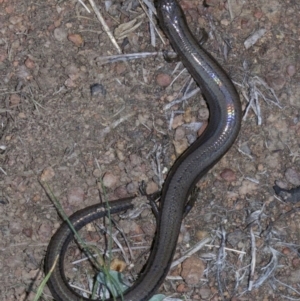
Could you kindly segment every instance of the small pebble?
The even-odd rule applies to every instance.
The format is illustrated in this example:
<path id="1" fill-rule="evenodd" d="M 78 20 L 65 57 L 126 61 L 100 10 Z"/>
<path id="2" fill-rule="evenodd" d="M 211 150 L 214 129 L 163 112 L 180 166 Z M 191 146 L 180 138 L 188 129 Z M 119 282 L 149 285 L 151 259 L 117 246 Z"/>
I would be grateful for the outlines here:
<path id="1" fill-rule="evenodd" d="M 169 86 L 172 80 L 170 76 L 169 75 L 164 73 L 161 73 L 157 75 L 156 80 L 157 84 L 162 87 L 166 87 Z"/>
<path id="2" fill-rule="evenodd" d="M 288 65 L 286 69 L 287 74 L 291 77 L 295 75 L 296 71 L 295 65 Z"/>
<path id="3" fill-rule="evenodd" d="M 84 41 L 81 35 L 79 34 L 69 34 L 68 36 L 68 40 L 70 41 L 78 47 L 79 47 L 83 46 L 84 42 Z"/>
<path id="4" fill-rule="evenodd" d="M 125 73 L 125 72 L 127 69 L 127 67 L 125 63 L 123 62 L 118 62 L 117 64 L 116 62 L 114 69 L 117 75 L 121 75 L 121 74 Z"/>
<path id="5" fill-rule="evenodd" d="M 93 171 L 93 176 L 96 178 L 100 178 L 101 176 L 101 172 L 98 168 Z"/>
<path id="6" fill-rule="evenodd" d="M 146 193 L 148 194 L 152 194 L 158 191 L 159 190 L 158 186 L 155 182 L 151 181 L 148 184 L 147 182 Z"/>
<path id="7" fill-rule="evenodd" d="M 285 247 L 284 249 L 283 247 L 282 253 L 285 255 L 289 255 L 291 252 L 289 248 Z"/>
<path id="8" fill-rule="evenodd" d="M 33 233 L 33 231 L 31 227 L 29 228 L 24 228 L 22 231 L 23 234 L 27 237 L 31 238 Z"/>
<path id="9" fill-rule="evenodd" d="M 55 175 L 55 173 L 52 167 L 46 167 L 43 171 L 41 175 L 40 179 L 42 182 L 46 182 L 52 179 Z"/>
<path id="10" fill-rule="evenodd" d="M 242 196 L 244 196 L 248 194 L 253 194 L 256 190 L 257 192 L 258 186 L 258 185 L 253 182 L 246 180 L 245 179 L 242 183 L 242 184 L 239 189 L 239 194 Z"/>
<path id="11" fill-rule="evenodd" d="M 176 141 L 178 141 L 184 138 L 185 136 L 185 130 L 182 126 L 178 126 L 180 127 L 177 127 L 175 132 L 174 139 Z"/>
<path id="12" fill-rule="evenodd" d="M 206 287 L 203 287 L 199 289 L 199 293 L 201 297 L 201 299 L 205 300 L 209 299 L 210 295 L 211 295 L 211 291 L 210 289 Z"/>
<path id="13" fill-rule="evenodd" d="M 284 76 L 280 74 L 275 74 L 277 75 L 267 75 L 267 81 L 270 87 L 277 91 L 281 90 L 284 86 L 286 82 L 286 80 Z"/>
<path id="14" fill-rule="evenodd" d="M 298 269 L 300 266 L 300 258 L 296 257 L 292 259 L 292 264 L 294 268 Z"/>
<path id="15" fill-rule="evenodd" d="M 235 172 L 228 168 L 225 168 L 221 173 L 220 175 L 222 179 L 223 179 L 228 182 L 232 182 L 236 180 L 236 176 Z"/>
<path id="16" fill-rule="evenodd" d="M 22 230 L 22 227 L 20 223 L 18 222 L 11 222 L 9 226 L 10 229 L 10 233 L 13 235 L 19 234 Z"/>
<path id="17" fill-rule="evenodd" d="M 116 196 L 118 198 L 124 198 L 128 196 L 127 190 L 125 186 L 120 186 L 118 187 L 114 190 L 115 197 Z"/>
<path id="18" fill-rule="evenodd" d="M 189 107 L 185 110 L 183 118 L 185 123 L 191 123 L 192 119 L 192 112 L 191 107 Z"/>
<path id="19" fill-rule="evenodd" d="M 209 112 L 208 108 L 201 108 L 198 113 L 198 118 L 203 121 L 204 121 L 208 120 L 209 116 Z"/>
<path id="20" fill-rule="evenodd" d="M 263 12 L 258 8 L 255 9 L 253 14 L 256 19 L 258 19 L 262 18 L 263 14 Z"/>
<path id="21" fill-rule="evenodd" d="M 9 18 L 9 22 L 14 25 L 18 24 L 19 23 L 23 20 L 23 17 L 21 16 L 12 16 Z"/>
<path id="22" fill-rule="evenodd" d="M 92 97 L 95 96 L 99 95 L 100 94 L 104 96 L 106 95 L 106 90 L 102 84 L 97 83 L 90 85 L 90 92 Z"/>
<path id="23" fill-rule="evenodd" d="M 138 190 L 138 183 L 136 182 L 131 182 L 127 184 L 126 188 L 128 193 L 131 195 L 137 192 Z"/>
<path id="24" fill-rule="evenodd" d="M 72 187 L 68 192 L 67 199 L 69 204 L 74 206 L 78 206 L 82 205 L 82 204 L 84 200 L 84 190 L 80 187 Z"/>
<path id="25" fill-rule="evenodd" d="M 68 33 L 67 35 L 67 31 L 62 28 L 56 28 L 54 31 L 54 36 L 57 41 L 61 42 L 67 39 Z"/>
<path id="26" fill-rule="evenodd" d="M 178 115 L 174 117 L 172 124 L 172 128 L 175 129 L 184 123 L 183 120 L 183 115 Z"/>
<path id="27" fill-rule="evenodd" d="M 46 222 L 42 224 L 41 224 L 37 231 L 38 236 L 39 234 L 39 239 L 44 242 L 48 242 L 52 235 L 52 224 Z"/>
<path id="28" fill-rule="evenodd" d="M 292 185 L 299 186 L 300 184 L 300 175 L 296 170 L 292 168 L 288 168 L 285 173 L 285 177 L 289 183 L 294 184 Z"/>
<path id="29" fill-rule="evenodd" d="M 11 106 L 15 106 L 19 104 L 21 100 L 21 97 L 17 94 L 12 94 L 9 99 L 10 100 L 10 104 Z"/>
<path id="30" fill-rule="evenodd" d="M 181 275 L 184 279 L 185 282 L 190 285 L 195 285 L 199 283 L 201 278 L 203 277 L 205 266 L 204 262 L 195 255 L 192 255 L 192 256 L 185 260 L 182 264 L 182 268 Z"/>
<path id="31" fill-rule="evenodd" d="M 184 138 L 182 139 L 177 141 L 173 141 L 173 144 L 175 148 L 176 154 L 179 155 L 183 153 L 188 147 L 188 142 L 186 138 Z"/>
<path id="32" fill-rule="evenodd" d="M 34 69 L 35 67 L 35 63 L 32 59 L 28 58 L 27 58 L 24 63 L 27 68 L 30 69 Z"/>
<path id="33" fill-rule="evenodd" d="M 187 291 L 188 289 L 184 283 L 182 283 L 178 285 L 176 289 L 177 292 L 182 294 L 183 293 Z"/>
<path id="34" fill-rule="evenodd" d="M 104 176 L 103 177 L 103 185 L 108 188 L 112 188 L 112 187 L 116 186 L 117 183 L 119 183 L 119 178 L 110 172 L 106 172 Z"/>

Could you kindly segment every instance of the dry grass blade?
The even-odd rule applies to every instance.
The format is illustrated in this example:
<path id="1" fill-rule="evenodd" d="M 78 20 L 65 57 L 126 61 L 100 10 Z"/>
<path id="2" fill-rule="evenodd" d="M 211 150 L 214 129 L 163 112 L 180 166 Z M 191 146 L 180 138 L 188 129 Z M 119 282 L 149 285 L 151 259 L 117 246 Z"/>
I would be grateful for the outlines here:
<path id="1" fill-rule="evenodd" d="M 261 219 L 266 217 L 266 216 L 263 212 L 263 211 L 265 207 L 265 203 L 264 203 L 261 209 L 257 210 L 253 212 L 247 217 L 246 222 L 247 226 L 249 226 L 255 224 L 257 224 L 261 229 L 260 221 Z"/>
<path id="2" fill-rule="evenodd" d="M 196 252 L 203 248 L 205 245 L 211 242 L 212 238 L 208 237 L 206 237 L 199 242 L 192 248 L 186 252 L 183 256 L 175 261 L 172 262 L 170 269 L 174 268 L 176 266 L 181 263 L 187 258 L 194 254 Z"/>
<path id="3" fill-rule="evenodd" d="M 55 259 L 51 268 L 48 273 L 43 280 L 39 286 L 35 297 L 33 301 L 38 301 L 40 298 L 43 292 L 45 286 L 47 282 L 51 276 L 52 273 L 56 265 L 59 258 L 58 254 Z"/>
<path id="4" fill-rule="evenodd" d="M 229 251 L 237 253 L 241 255 L 245 255 L 246 253 L 246 252 L 242 250 L 242 251 L 230 248 L 225 247 L 224 249 L 227 251 Z M 218 248 L 221 246 L 207 244 L 206 246 L 212 248 Z"/>
<path id="5" fill-rule="evenodd" d="M 251 246 L 251 262 L 250 271 L 248 287 L 248 291 L 251 291 L 253 287 L 253 281 L 255 269 L 256 263 L 256 251 L 255 236 L 253 232 L 252 227 L 250 228 Z"/>
<path id="6" fill-rule="evenodd" d="M 119 54 L 123 53 L 122 52 L 121 49 L 118 44 L 111 31 L 110 30 L 110 29 L 106 23 L 99 10 L 95 4 L 93 0 L 89 0 L 90 3 L 98 19 L 102 25 L 104 30 L 107 34 L 111 41 L 114 46 Z"/>
<path id="7" fill-rule="evenodd" d="M 122 40 L 127 37 L 129 37 L 132 32 L 133 32 L 142 25 L 143 21 L 136 22 L 138 21 L 138 20 L 143 18 L 146 15 L 144 14 L 143 14 L 125 23 L 120 24 L 114 31 L 114 36 L 115 36 L 117 40 Z"/>
<path id="8" fill-rule="evenodd" d="M 131 112 L 124 116 L 123 116 L 117 120 L 113 122 L 108 126 L 101 131 L 100 133 L 100 137 L 103 139 L 111 130 L 115 128 L 120 124 L 135 115 L 135 112 Z"/>
<path id="9" fill-rule="evenodd" d="M 242 89 L 242 93 L 245 99 L 247 100 L 248 104 L 244 115 L 243 120 L 246 120 L 249 110 L 252 109 L 257 116 L 257 121 L 258 125 L 262 125 L 261 108 L 259 101 L 261 97 L 266 103 L 276 105 L 277 107 L 282 108 L 280 104 L 279 100 L 274 90 L 261 78 L 257 76 L 250 76 L 246 82 L 246 88 Z M 265 90 L 263 91 L 258 87 L 261 87 Z M 269 93 L 270 97 L 267 96 Z"/>
<path id="10" fill-rule="evenodd" d="M 139 250 L 144 250 L 149 249 L 149 246 L 140 246 L 136 247 L 131 247 L 130 249 L 125 247 L 125 248 L 122 249 L 126 251 Z M 89 260 L 89 257 L 82 257 L 82 258 L 71 262 L 73 263 L 71 264 L 75 265 L 85 261 Z M 100 251 L 102 252 L 97 253 L 93 253 L 92 255 L 94 258 L 99 256 L 100 254 L 103 255 L 108 256 L 108 252 Z M 113 249 L 112 248 L 111 253 L 118 253 L 122 251 L 118 248 L 119 249 Z M 135 257 L 133 256 L 132 256 L 133 258 Z"/>
<path id="11" fill-rule="evenodd" d="M 195 88 L 195 89 L 186 94 L 181 97 L 174 100 L 170 103 L 165 106 L 164 109 L 164 110 L 168 110 L 169 109 L 173 106 L 186 100 L 192 97 L 198 93 L 199 91 L 200 93 L 200 88 Z"/>
<path id="12" fill-rule="evenodd" d="M 235 284 L 233 296 L 237 292 L 240 285 L 243 280 L 246 276 L 248 272 L 248 266 L 247 266 L 245 267 L 244 267 L 240 269 L 235 272 Z M 244 271 L 241 276 L 240 274 L 240 270 L 241 271 L 244 270 Z"/>
<path id="13" fill-rule="evenodd" d="M 271 247 L 269 247 L 270 252 L 271 250 L 272 255 L 271 259 L 268 264 L 264 267 L 261 269 L 265 271 L 264 272 L 253 284 L 252 288 L 257 288 L 261 286 L 266 280 L 268 280 L 273 273 L 276 269 L 278 265 L 278 261 L 280 253 L 278 251 Z"/>
<path id="14" fill-rule="evenodd" d="M 122 245 L 118 239 L 117 236 L 119 233 L 119 231 L 114 232 L 116 233 L 112 233 L 111 234 L 110 229 L 105 228 L 103 225 L 99 225 L 99 228 L 107 234 L 108 234 L 108 236 L 112 238 L 112 239 L 119 248 L 120 249 L 124 259 L 127 265 L 130 263 L 129 259 Z M 132 252 L 129 246 L 130 245 L 128 245 L 130 252 L 131 256 L 132 254 Z M 128 242 L 128 240 L 125 241 Z M 109 253 L 108 256 L 110 255 Z"/>
<path id="15" fill-rule="evenodd" d="M 152 157 L 155 157 L 151 160 L 151 164 L 152 168 L 153 169 L 155 174 L 158 178 L 160 187 L 162 187 L 164 180 L 162 172 L 161 163 L 162 148 L 161 144 L 159 144 L 154 146 L 155 148 L 154 152 L 153 150 L 154 156 Z"/>
<path id="16" fill-rule="evenodd" d="M 267 30 L 263 28 L 260 29 L 256 31 L 252 34 L 244 41 L 244 45 L 246 49 L 248 49 L 257 43 L 259 39 L 261 39 L 265 34 Z"/>
<path id="17" fill-rule="evenodd" d="M 96 61 L 99 66 L 100 64 L 100 66 L 105 64 L 118 62 L 121 61 L 126 61 L 130 60 L 141 59 L 153 56 L 163 56 L 163 52 L 141 52 L 141 53 L 121 54 L 117 55 L 105 56 L 97 57 L 95 61 Z"/>
<path id="18" fill-rule="evenodd" d="M 228 10 L 230 14 L 230 19 L 233 20 L 234 18 L 234 13 L 233 13 L 231 0 L 229 0 L 227 1 L 228 5 Z"/>
<path id="19" fill-rule="evenodd" d="M 93 293 L 92 291 L 88 290 L 82 288 L 77 285 L 76 285 L 69 283 L 70 287 L 71 287 L 81 292 L 86 294 L 86 296 L 88 295 L 92 295 Z M 95 297 L 99 297 L 96 293 L 95 296 Z"/>
<path id="20" fill-rule="evenodd" d="M 221 297 L 223 301 L 224 299 L 224 294 L 222 281 L 221 277 L 221 273 L 225 264 L 226 252 L 225 253 L 226 234 L 225 230 L 222 225 L 221 230 L 221 241 L 217 257 L 216 265 L 217 267 L 217 271 L 216 275 L 218 286 L 219 294 Z"/>
<path id="21" fill-rule="evenodd" d="M 297 290 L 291 286 L 288 285 L 280 281 L 274 277 L 274 281 L 279 283 L 281 285 L 288 288 L 288 289 L 292 291 L 300 296 L 300 291 Z M 300 300 L 300 298 L 293 298 L 286 296 L 282 295 L 280 296 L 289 300 Z M 299 288 L 299 285 L 298 286 Z"/>
<path id="22" fill-rule="evenodd" d="M 143 4 L 141 0 L 139 0 L 139 2 L 142 8 L 146 14 L 149 19 L 150 25 L 151 43 L 154 48 L 155 46 L 155 40 L 154 29 L 165 46 L 166 43 L 156 25 L 153 20 L 153 13 L 156 14 L 156 10 L 152 2 L 151 2 L 147 0 L 143 0 L 144 3 L 148 6 L 149 10 L 149 13 L 148 11 Z"/>
<path id="23" fill-rule="evenodd" d="M 78 0 L 78 1 L 87 11 L 89 14 L 91 11 L 89 9 L 82 0 Z"/>
<path id="24" fill-rule="evenodd" d="M 7 174 L 5 170 L 1 167 L 0 166 L 0 171 L 5 175 L 7 176 Z"/>

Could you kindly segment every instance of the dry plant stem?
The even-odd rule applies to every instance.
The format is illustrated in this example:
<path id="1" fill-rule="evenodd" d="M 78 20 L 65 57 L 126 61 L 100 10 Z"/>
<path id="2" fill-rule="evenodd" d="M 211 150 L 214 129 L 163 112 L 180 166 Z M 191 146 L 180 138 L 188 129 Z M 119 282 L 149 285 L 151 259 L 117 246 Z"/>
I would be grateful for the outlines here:
<path id="1" fill-rule="evenodd" d="M 221 297 L 223 301 L 224 299 L 223 285 L 222 283 L 221 274 L 224 266 L 226 254 L 225 250 L 226 236 L 225 228 L 221 227 L 221 241 L 216 263 L 217 267 L 217 275 L 216 275 L 218 286 L 219 294 Z"/>
<path id="2" fill-rule="evenodd" d="M 184 93 L 184 97 L 186 97 L 186 96 L 189 92 L 190 91 L 190 87 L 191 87 L 194 81 L 191 77 L 191 79 L 189 81 Z"/>
<path id="3" fill-rule="evenodd" d="M 184 114 L 184 111 L 171 111 L 171 115 L 170 117 L 168 129 L 171 130 L 172 130 L 172 127 L 175 115 L 175 114 L 179 115 L 177 114 Z"/>
<path id="4" fill-rule="evenodd" d="M 246 120 L 250 108 L 251 108 L 257 116 L 257 121 L 258 125 L 262 124 L 261 110 L 259 100 L 260 96 L 265 102 L 274 104 L 280 108 L 282 108 L 280 104 L 279 100 L 275 92 L 264 80 L 257 76 L 252 76 L 248 78 L 246 86 L 247 90 L 247 93 L 243 88 L 242 93 L 245 99 L 247 100 L 248 104 L 244 115 L 243 120 Z M 272 99 L 269 98 L 265 96 L 263 92 L 257 87 L 261 86 L 271 94 Z"/>
<path id="5" fill-rule="evenodd" d="M 75 289 L 85 293 L 89 295 L 92 295 L 92 292 L 88 290 L 84 289 L 83 288 L 73 284 L 69 284 L 70 286 L 71 287 Z M 96 293 L 95 297 L 99 297 Z"/>
<path id="6" fill-rule="evenodd" d="M 120 54 L 105 56 L 101 56 L 96 58 L 96 60 L 97 64 L 104 65 L 104 64 L 113 63 L 121 61 L 127 61 L 131 60 L 142 59 L 151 56 L 162 56 L 165 54 L 161 51 L 157 52 L 146 52 L 130 53 Z M 175 53 L 171 51 L 170 50 L 169 54 L 172 55 Z"/>
<path id="7" fill-rule="evenodd" d="M 291 290 L 298 294 L 300 297 L 300 291 L 297 290 L 291 286 L 288 285 L 282 282 L 275 278 L 274 279 L 275 281 L 284 286 L 289 288 Z M 290 299 L 293 300 L 300 300 L 300 299 Z M 282 296 L 286 298 L 288 298 L 288 297 L 281 295 Z M 300 287 L 299 284 L 298 286 Z"/>
<path id="8" fill-rule="evenodd" d="M 142 0 L 149 9 L 150 10 L 156 15 L 157 14 L 156 12 L 156 8 L 153 2 L 153 0 Z"/>
<path id="9" fill-rule="evenodd" d="M 185 253 L 182 257 L 172 262 L 170 269 L 171 269 L 183 262 L 186 259 L 201 249 L 207 244 L 211 242 L 212 238 L 208 237 L 206 237 L 199 242 L 192 248 Z"/>
<path id="10" fill-rule="evenodd" d="M 89 9 L 82 0 L 78 0 L 81 5 L 86 9 L 89 14 L 90 12 L 90 10 Z"/>
<path id="11" fill-rule="evenodd" d="M 126 115 L 123 116 L 117 120 L 113 122 L 108 126 L 101 131 L 100 136 L 100 137 L 104 138 L 111 130 L 115 128 L 120 124 L 130 118 L 135 115 L 135 112 L 131 112 Z"/>
<path id="12" fill-rule="evenodd" d="M 130 248 L 122 248 L 127 251 L 138 250 L 144 250 L 149 249 L 149 246 L 141 246 L 139 247 L 133 247 L 129 249 Z M 73 265 L 75 265 L 88 260 L 90 259 L 88 257 L 84 257 L 80 259 L 72 262 Z M 119 249 L 113 249 L 112 248 L 111 253 L 118 253 L 122 251 Z M 94 253 L 96 254 L 92 254 L 93 257 L 98 257 L 99 255 L 99 254 Z M 102 251 L 101 250 L 101 255 L 107 255 L 107 251 L 106 253 Z M 132 257 L 134 257 L 133 255 Z"/>
<path id="13" fill-rule="evenodd" d="M 12 244 L 5 248 L 0 248 L 0 251 L 4 251 L 9 249 L 11 248 L 24 246 L 31 247 L 45 247 L 49 244 L 47 243 L 43 243 L 37 244 L 39 243 L 33 244 L 30 242 L 21 242 L 23 243 L 18 243 Z"/>
<path id="14" fill-rule="evenodd" d="M 250 227 L 251 246 L 251 260 L 250 273 L 249 278 L 248 291 L 251 291 L 253 286 L 253 282 L 255 269 L 256 263 L 256 251 L 255 236 L 253 232 L 252 227 Z"/>
<path id="15" fill-rule="evenodd" d="M 7 173 L 5 171 L 2 167 L 0 167 L 0 171 L 4 174 L 7 175 Z"/>
<path id="16" fill-rule="evenodd" d="M 162 187 L 164 181 L 162 173 L 161 162 L 162 148 L 161 144 L 157 144 L 159 145 L 155 145 L 155 150 L 154 159 L 151 160 L 151 164 L 152 168 L 153 169 L 156 176 L 158 177 L 159 181 L 159 186 Z"/>
<path id="17" fill-rule="evenodd" d="M 219 294 L 222 300 L 224 300 L 223 285 L 222 286 L 221 274 L 225 261 L 226 254 L 225 249 L 226 237 L 226 233 L 223 227 L 221 229 L 221 242 L 217 258 L 217 263 L 216 261 L 217 269 L 217 275 L 216 275 L 218 286 Z"/>
<path id="18" fill-rule="evenodd" d="M 231 0 L 229 0 L 227 1 L 228 7 L 228 8 L 230 15 L 230 19 L 233 20 L 234 18 L 234 13 L 233 15 Z"/>
<path id="19" fill-rule="evenodd" d="M 244 155 L 246 156 L 250 159 L 252 160 L 250 161 L 253 161 L 253 157 L 249 154 L 243 151 L 242 148 L 243 144 L 240 144 L 238 148 L 237 147 L 238 152 L 239 152 Z M 239 170 L 244 177 L 244 175 L 243 173 L 240 169 L 240 167 Z"/>
<path id="20" fill-rule="evenodd" d="M 118 231 L 114 233 L 111 233 L 110 230 L 105 228 L 104 226 L 100 225 L 99 224 L 99 228 L 109 235 L 115 243 L 119 248 L 127 265 L 129 264 L 129 259 L 122 245 L 118 239 L 117 240 Z M 112 251 L 113 250 L 110 250 L 110 254 Z"/>
<path id="21" fill-rule="evenodd" d="M 233 295 L 235 295 L 238 290 L 238 286 L 239 287 L 241 282 L 245 277 L 247 273 L 247 270 L 248 266 L 247 266 L 240 269 L 235 272 L 235 286 Z M 240 270 L 244 270 L 243 275 L 242 273 L 241 277 L 239 272 Z"/>
<path id="22" fill-rule="evenodd" d="M 145 7 L 142 1 L 140 0 L 139 1 L 139 2 L 142 8 L 147 16 L 149 20 L 150 24 L 152 24 L 153 27 L 161 40 L 164 45 L 166 44 L 166 43 L 159 31 L 156 25 L 154 24 L 152 16 L 149 15 L 148 11 Z M 155 8 L 151 5 L 147 4 L 148 2 L 149 1 L 144 1 L 148 6 L 151 11 L 156 13 L 156 12 Z M 151 36 L 151 42 L 152 40 L 152 34 Z M 151 45 L 154 46 L 156 45 Z"/>
<path id="23" fill-rule="evenodd" d="M 58 200 L 53 193 L 47 182 L 40 180 L 40 183 L 50 199 L 53 203 L 55 207 L 62 219 L 66 222 L 72 231 L 76 240 L 82 249 L 88 254 L 95 265 L 95 267 L 98 267 L 100 271 L 102 267 L 102 266 L 99 265 L 97 260 L 95 260 L 95 259 L 90 251 L 89 247 L 86 245 L 85 241 L 83 241 L 81 237 L 75 229 L 73 225 L 66 214 Z"/>
<path id="24" fill-rule="evenodd" d="M 278 258 L 280 253 L 278 251 L 271 247 L 269 247 L 270 252 L 271 250 L 272 256 L 270 262 L 264 267 L 261 269 L 265 271 L 264 272 L 253 284 L 253 288 L 257 288 L 261 286 L 265 281 L 269 279 L 278 266 Z"/>
<path id="25" fill-rule="evenodd" d="M 59 256 L 56 256 L 56 257 L 51 268 L 48 273 L 43 280 L 39 286 L 37 290 L 36 296 L 35 297 L 33 301 L 37 301 L 41 298 L 40 297 L 43 293 L 44 288 L 54 269 L 56 265 L 59 258 Z"/>
<path id="26" fill-rule="evenodd" d="M 184 97 L 178 98 L 174 100 L 170 103 L 165 106 L 164 109 L 164 110 L 168 110 L 169 109 L 173 106 L 184 101 L 185 100 L 186 100 L 192 97 L 197 94 L 200 90 L 200 88 L 195 88 L 195 89 L 183 96 Z"/>
<path id="27" fill-rule="evenodd" d="M 244 254 L 242 255 L 248 254 L 244 251 L 242 251 L 229 248 L 225 247 L 225 250 L 228 251 L 235 252 L 239 254 Z M 213 247 L 215 248 L 219 248 L 219 246 L 214 245 L 206 244 L 206 246 L 211 248 Z"/>
<path id="28" fill-rule="evenodd" d="M 137 249 L 132 247 L 131 247 L 126 235 L 125 234 L 123 230 L 123 229 L 120 228 L 118 224 L 115 224 L 117 223 L 113 221 L 115 220 L 112 220 L 116 227 L 119 232 L 123 237 L 127 246 L 127 248 L 123 248 L 122 246 L 122 253 L 126 253 L 125 252 L 124 250 L 128 250 L 131 258 L 132 258 L 133 261 L 135 258 L 134 254 L 133 253 L 133 249 Z"/>
<path id="29" fill-rule="evenodd" d="M 172 86 L 175 82 L 181 75 L 182 74 L 186 72 L 186 69 L 185 68 L 181 70 L 178 75 L 174 77 L 174 78 L 170 84 L 169 86 Z M 179 62 L 174 69 L 172 73 L 173 76 L 177 70 L 180 65 L 181 67 L 181 65 Z"/>
<path id="30" fill-rule="evenodd" d="M 106 23 L 100 12 L 95 4 L 93 0 L 89 0 L 90 3 L 98 19 L 102 25 L 104 30 L 107 34 L 111 41 L 114 46 L 119 54 L 123 53 L 122 52 L 121 49 L 118 44 L 109 28 Z"/>
<path id="31" fill-rule="evenodd" d="M 156 28 L 153 23 L 152 21 L 153 19 L 153 14 L 152 10 L 149 9 L 149 20 L 151 20 L 149 24 L 150 33 L 151 41 L 151 45 L 154 47 L 156 47 L 156 37 L 155 32 Z"/>
<path id="32" fill-rule="evenodd" d="M 259 184 L 259 180 L 248 177 L 245 177 L 245 179 L 250 181 L 256 184 Z"/>

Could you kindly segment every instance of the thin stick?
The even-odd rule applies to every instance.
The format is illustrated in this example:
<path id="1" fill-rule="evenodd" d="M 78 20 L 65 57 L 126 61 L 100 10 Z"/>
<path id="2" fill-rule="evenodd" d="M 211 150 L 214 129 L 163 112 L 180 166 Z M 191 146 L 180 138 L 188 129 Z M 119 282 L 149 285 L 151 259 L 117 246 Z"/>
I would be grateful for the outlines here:
<path id="1" fill-rule="evenodd" d="M 78 0 L 80 3 L 87 11 L 89 14 L 91 11 L 89 9 L 82 0 Z"/>
<path id="2" fill-rule="evenodd" d="M 189 257 L 212 241 L 211 237 L 206 237 L 199 242 L 192 248 L 185 253 L 182 257 L 177 260 L 172 262 L 170 269 L 174 268 L 176 266 L 182 262 L 187 258 Z"/>
<path id="3" fill-rule="evenodd" d="M 255 237 L 251 226 L 250 230 L 251 244 L 251 265 L 249 278 L 248 291 L 251 291 L 253 286 L 254 279 L 254 275 L 256 263 L 256 250 Z"/>
<path id="4" fill-rule="evenodd" d="M 139 0 L 139 2 L 142 8 L 146 14 L 150 22 L 153 26 L 159 37 L 164 45 L 166 44 L 166 43 L 162 36 L 157 28 L 158 27 L 154 24 L 153 19 L 149 14 L 147 9 L 145 7 L 141 0 Z M 151 9 L 153 12 L 151 5 L 150 6 L 147 2 L 146 4 L 148 5 L 149 9 Z"/>
<path id="5" fill-rule="evenodd" d="M 102 25 L 105 32 L 106 32 L 112 43 L 115 47 L 118 53 L 121 54 L 122 52 L 122 51 L 118 44 L 109 28 L 101 14 L 94 2 L 94 0 L 89 0 L 90 3 L 98 19 Z"/>

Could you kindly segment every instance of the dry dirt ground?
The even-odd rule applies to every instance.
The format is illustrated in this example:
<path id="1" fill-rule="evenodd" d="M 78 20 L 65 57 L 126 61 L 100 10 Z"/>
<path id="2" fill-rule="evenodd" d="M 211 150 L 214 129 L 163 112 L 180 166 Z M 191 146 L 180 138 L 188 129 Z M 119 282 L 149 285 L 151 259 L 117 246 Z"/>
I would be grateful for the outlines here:
<path id="1" fill-rule="evenodd" d="M 57 211 L 39 181 L 41 173 L 68 215 L 79 209 L 100 201 L 101 180 L 106 187 L 108 200 L 136 194 L 142 180 L 147 184 L 147 193 L 159 190 L 163 180 L 176 158 L 206 126 L 208 111 L 200 93 L 185 101 L 166 106 L 196 88 L 179 62 L 166 63 L 161 54 L 162 49 L 172 50 L 168 44 L 164 45 L 156 34 L 156 45 L 151 46 L 149 21 L 137 0 L 97 1 L 108 27 L 113 31 L 120 25 L 135 20 L 117 42 L 125 54 L 151 52 L 150 56 L 124 62 L 103 62 L 100 57 L 118 54 L 93 12 L 89 13 L 77 0 L 58 1 L 0 0 L 0 190 L 0 300 L 33 300 L 34 293 L 43 278 L 43 261 L 49 240 L 61 223 Z M 226 70 L 236 85 L 245 111 L 251 98 L 261 119 L 261 126 L 253 109 L 249 109 L 237 141 L 227 154 L 197 185 L 200 191 L 195 207 L 184 220 L 176 254 L 177 259 L 205 236 L 212 237 L 210 245 L 203 248 L 171 272 L 161 289 L 161 293 L 186 300 L 300 300 L 300 240 L 298 203 L 285 202 L 274 194 L 273 186 L 276 180 L 281 187 L 289 189 L 300 185 L 300 85 L 300 35 L 299 0 L 229 0 L 209 0 L 204 8 L 202 0 L 185 0 L 181 3 L 194 34 L 199 38 L 203 27 L 209 35 L 205 46 Z M 120 221 L 129 237 L 142 237 L 134 242 L 141 246 L 150 246 L 155 223 L 150 210 L 146 209 L 133 221 Z M 251 35 L 262 33 L 252 46 L 246 49 L 244 43 Z M 45 288 L 43 300 L 52 300 L 49 290 Z"/>

